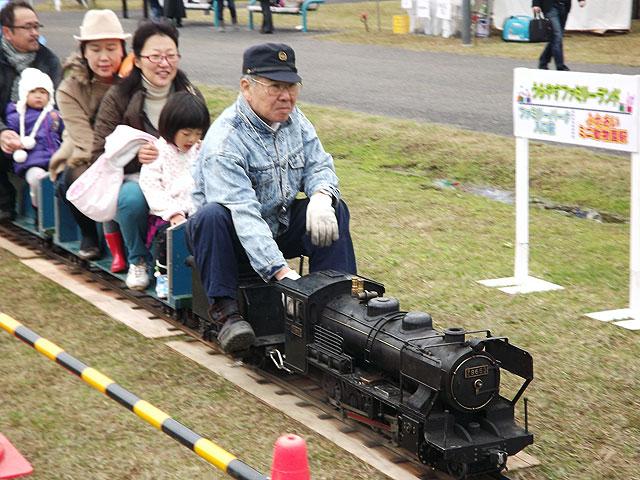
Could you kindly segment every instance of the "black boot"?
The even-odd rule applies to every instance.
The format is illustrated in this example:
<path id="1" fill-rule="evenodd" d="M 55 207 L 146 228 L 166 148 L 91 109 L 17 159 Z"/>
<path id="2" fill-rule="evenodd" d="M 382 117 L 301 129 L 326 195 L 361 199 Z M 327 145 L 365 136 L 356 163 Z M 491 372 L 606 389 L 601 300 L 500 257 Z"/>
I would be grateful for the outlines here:
<path id="1" fill-rule="evenodd" d="M 208 314 L 211 321 L 220 327 L 217 338 L 223 350 L 227 353 L 236 352 L 248 349 L 255 342 L 255 334 L 250 324 L 243 319 L 239 312 L 237 301 L 227 297 L 216 298 L 215 303 L 209 306 Z"/>

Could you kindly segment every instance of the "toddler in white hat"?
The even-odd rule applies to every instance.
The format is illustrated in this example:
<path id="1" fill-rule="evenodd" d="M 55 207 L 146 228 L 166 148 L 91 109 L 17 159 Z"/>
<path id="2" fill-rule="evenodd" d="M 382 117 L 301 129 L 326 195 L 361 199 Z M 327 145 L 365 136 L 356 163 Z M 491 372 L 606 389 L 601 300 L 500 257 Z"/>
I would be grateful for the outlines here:
<path id="1" fill-rule="evenodd" d="M 27 68 L 22 72 L 19 84 L 19 98 L 17 103 L 11 102 L 7 105 L 6 114 L 6 125 L 19 134 L 22 145 L 21 149 L 16 150 L 13 155 L 15 173 L 26 179 L 30 187 L 32 204 L 36 207 L 38 203 L 36 195 L 38 182 L 46 175 L 50 159 L 59 147 L 61 142 L 61 134 L 64 127 L 59 112 L 54 109 L 54 88 L 51 78 L 45 73 L 35 68 Z"/>

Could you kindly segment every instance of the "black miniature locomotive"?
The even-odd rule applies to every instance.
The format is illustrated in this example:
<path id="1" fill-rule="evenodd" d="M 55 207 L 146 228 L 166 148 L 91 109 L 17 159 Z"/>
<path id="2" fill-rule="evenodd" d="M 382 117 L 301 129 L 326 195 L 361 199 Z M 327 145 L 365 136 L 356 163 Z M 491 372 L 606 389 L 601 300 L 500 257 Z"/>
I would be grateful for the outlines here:
<path id="1" fill-rule="evenodd" d="M 442 332 L 434 330 L 431 317 L 428 313 L 400 311 L 396 298 L 385 297 L 383 284 L 331 270 L 307 275 L 295 281 L 285 280 L 273 284 L 249 283 L 239 289 L 242 314 L 253 326 L 258 338 L 256 346 L 268 356 L 279 360 L 281 367 L 311 377 L 323 386 L 330 402 L 342 410 L 346 416 L 369 426 L 415 454 L 422 462 L 460 478 L 481 473 L 498 474 L 505 468 L 507 459 L 533 442 L 533 434 L 515 422 L 514 407 L 533 377 L 533 361 L 527 352 L 510 344 L 505 337 L 493 337 L 488 330 L 467 332 L 460 328 L 450 328 Z M 500 395 L 501 371 L 507 371 L 523 381 L 511 400 Z"/>

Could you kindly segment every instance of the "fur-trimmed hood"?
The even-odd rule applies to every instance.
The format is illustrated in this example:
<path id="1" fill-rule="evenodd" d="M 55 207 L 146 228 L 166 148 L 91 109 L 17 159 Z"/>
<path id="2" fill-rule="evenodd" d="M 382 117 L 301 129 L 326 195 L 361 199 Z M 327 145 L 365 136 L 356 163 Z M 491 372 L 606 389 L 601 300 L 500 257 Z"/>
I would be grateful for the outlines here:
<path id="1" fill-rule="evenodd" d="M 79 52 L 76 52 L 68 57 L 63 66 L 63 79 L 71 78 L 83 85 L 89 85 L 91 78 L 90 71 L 88 65 Z"/>

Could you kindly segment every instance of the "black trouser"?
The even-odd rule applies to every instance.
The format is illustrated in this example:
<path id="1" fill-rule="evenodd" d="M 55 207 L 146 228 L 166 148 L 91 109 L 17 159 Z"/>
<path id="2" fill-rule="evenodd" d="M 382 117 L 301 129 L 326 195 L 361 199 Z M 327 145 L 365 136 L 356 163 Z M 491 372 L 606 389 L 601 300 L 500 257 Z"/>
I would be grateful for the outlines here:
<path id="1" fill-rule="evenodd" d="M 211 301 L 218 297 L 236 298 L 239 276 L 251 269 L 248 257 L 237 236 L 230 211 L 220 204 L 210 203 L 200 208 L 188 221 L 186 228 L 186 238 L 188 247 L 193 255 L 206 293 Z M 350 214 L 347 205 L 341 200 L 336 206 L 336 214 L 339 230 L 339 239 L 326 247 L 319 247 L 312 244 L 310 237 L 306 232 L 306 211 L 309 199 L 296 199 L 291 206 L 289 228 L 275 240 L 285 258 L 293 258 L 304 255 L 309 257 L 309 271 L 334 270 L 356 274 L 356 261 L 349 229 Z"/>
<path id="2" fill-rule="evenodd" d="M 66 193 L 71 184 L 87 169 L 84 167 L 71 167 L 67 166 L 59 176 L 56 183 L 56 190 L 58 197 L 64 201 L 69 207 L 76 222 L 80 228 L 82 237 L 80 249 L 86 249 L 94 247 L 99 247 L 99 243 L 96 222 L 85 215 L 76 208 L 70 201 L 66 199 Z"/>
<path id="3" fill-rule="evenodd" d="M 270 9 L 271 4 L 269 0 L 260 0 L 261 7 L 263 16 L 263 21 L 261 31 L 263 33 L 269 33 L 273 32 L 273 28 L 272 13 Z"/>
<path id="4" fill-rule="evenodd" d="M 234 0 L 226 0 L 227 5 L 229 9 L 233 25 L 237 23 L 237 14 Z M 225 0 L 218 0 L 216 6 L 217 4 L 217 12 L 216 10 L 217 19 L 223 24 L 223 11 Z"/>
<path id="5" fill-rule="evenodd" d="M 12 160 L 12 156 L 0 151 L 0 211 L 13 213 L 15 212 L 16 194 L 15 186 L 10 182 L 8 174 L 12 171 L 13 164 Z"/>

